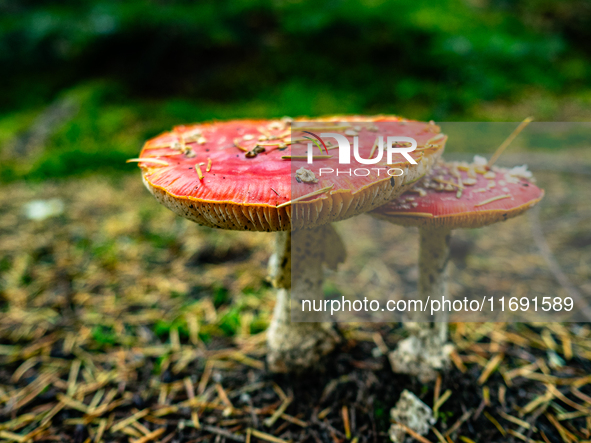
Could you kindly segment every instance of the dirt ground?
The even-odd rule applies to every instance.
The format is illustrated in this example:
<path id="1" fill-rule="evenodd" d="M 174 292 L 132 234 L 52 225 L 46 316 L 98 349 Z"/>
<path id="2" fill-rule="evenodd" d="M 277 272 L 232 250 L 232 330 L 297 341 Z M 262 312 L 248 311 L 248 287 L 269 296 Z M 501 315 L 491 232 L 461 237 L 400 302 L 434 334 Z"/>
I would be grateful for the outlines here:
<path id="1" fill-rule="evenodd" d="M 404 388 L 412 391 L 431 407 L 438 404 L 437 422 L 422 442 L 582 442 L 591 440 L 591 327 L 582 323 L 453 323 L 451 327 L 454 366 L 436 383 L 424 385 L 408 377 L 393 374 L 384 352 L 394 348 L 404 333 L 397 323 L 338 324 L 345 342 L 318 370 L 297 376 L 273 375 L 265 371 L 265 335 L 274 302 L 273 288 L 264 280 L 273 234 L 220 231 L 200 227 L 179 218 L 161 206 L 145 191 L 137 174 L 117 178 L 96 176 L 35 184 L 19 183 L 4 186 L 0 198 L 0 440 L 14 442 L 37 441 L 94 442 L 103 441 L 226 442 L 387 442 L 390 411 Z M 477 231 L 455 232 L 450 292 L 523 293 L 558 293 L 565 290 L 552 273 L 530 225 L 539 221 L 543 236 L 565 276 L 582 296 L 591 297 L 591 176 L 579 173 L 538 171 L 538 183 L 547 192 L 538 214 Z M 392 244 L 386 265 L 395 291 L 413 291 L 416 283 L 416 231 L 384 225 Z"/>

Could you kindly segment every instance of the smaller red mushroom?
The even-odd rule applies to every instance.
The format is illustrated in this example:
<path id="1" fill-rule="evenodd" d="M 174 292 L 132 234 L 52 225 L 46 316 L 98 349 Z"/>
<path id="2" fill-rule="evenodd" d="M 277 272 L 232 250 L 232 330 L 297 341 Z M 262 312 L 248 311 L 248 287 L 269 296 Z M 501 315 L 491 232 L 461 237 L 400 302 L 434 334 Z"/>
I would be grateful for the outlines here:
<path id="1" fill-rule="evenodd" d="M 544 191 L 533 184 L 533 177 L 525 165 L 510 169 L 493 166 L 489 169 L 486 159 L 476 156 L 473 163 L 440 161 L 426 177 L 413 188 L 391 202 L 371 212 L 373 216 L 401 226 L 418 226 L 420 235 L 419 274 L 418 288 L 420 300 L 448 298 L 446 269 L 449 256 L 449 245 L 451 230 L 461 228 L 478 228 L 518 216 L 539 202 L 544 197 Z M 437 375 L 437 370 L 442 369 L 448 364 L 451 345 L 447 344 L 447 325 L 445 317 L 439 317 L 437 326 L 427 323 L 416 323 L 407 326 L 411 336 L 399 343 L 398 348 L 389 355 L 394 372 L 417 375 L 422 382 L 433 380 Z"/>

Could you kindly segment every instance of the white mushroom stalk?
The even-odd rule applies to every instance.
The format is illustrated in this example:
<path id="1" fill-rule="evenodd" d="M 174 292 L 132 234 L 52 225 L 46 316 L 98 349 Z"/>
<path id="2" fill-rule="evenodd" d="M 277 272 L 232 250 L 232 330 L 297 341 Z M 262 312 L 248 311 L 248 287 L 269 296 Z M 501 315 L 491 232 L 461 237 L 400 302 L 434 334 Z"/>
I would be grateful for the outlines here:
<path id="1" fill-rule="evenodd" d="M 438 371 L 445 369 L 450 363 L 449 355 L 453 349 L 452 345 L 447 343 L 447 319 L 445 315 L 441 315 L 432 322 L 421 321 L 405 324 L 410 336 L 399 343 L 397 349 L 390 353 L 389 357 L 393 371 L 417 376 L 421 382 L 426 382 L 436 379 Z M 449 244 L 451 236 L 451 229 L 444 227 L 431 227 L 425 226 L 419 228 L 420 241 L 419 256 L 419 281 L 418 286 L 419 298 L 424 302 L 435 299 L 440 301 L 443 297 L 448 298 L 447 278 L 448 280 L 447 265 L 450 254 Z"/>
<path id="2" fill-rule="evenodd" d="M 271 324 L 267 331 L 267 339 L 268 347 L 267 362 L 270 370 L 274 372 L 286 372 L 299 371 L 317 366 L 323 357 L 334 349 L 339 340 L 339 336 L 330 322 L 292 322 L 291 313 L 292 303 L 298 309 L 302 300 L 323 299 L 324 267 L 335 270 L 338 263 L 343 262 L 346 254 L 341 239 L 330 224 L 320 227 L 292 234 L 291 232 L 281 232 L 277 234 L 276 249 L 269 263 L 269 278 L 277 289 L 277 299 Z M 298 237 L 298 244 L 292 244 L 292 237 Z"/>

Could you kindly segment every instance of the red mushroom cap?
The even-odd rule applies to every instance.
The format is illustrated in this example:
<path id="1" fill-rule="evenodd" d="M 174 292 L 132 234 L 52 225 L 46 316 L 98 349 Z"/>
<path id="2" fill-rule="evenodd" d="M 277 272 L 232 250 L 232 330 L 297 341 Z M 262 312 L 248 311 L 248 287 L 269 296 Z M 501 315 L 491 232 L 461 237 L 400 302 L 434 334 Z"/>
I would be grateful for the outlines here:
<path id="1" fill-rule="evenodd" d="M 320 125 L 315 132 L 319 133 L 339 122 L 349 122 L 358 129 L 360 156 L 368 159 L 377 135 L 402 135 L 416 138 L 419 147 L 410 154 L 419 163 L 413 166 L 400 155 L 394 166 L 406 170 L 401 177 L 392 177 L 384 173 L 372 173 L 366 177 L 333 176 L 319 177 L 318 168 L 338 168 L 338 154 L 323 157 L 309 165 L 306 160 L 307 141 L 291 140 L 291 120 L 239 120 L 180 126 L 146 142 L 141 152 L 139 162 L 145 184 L 160 202 L 178 214 L 201 224 L 224 229 L 274 231 L 316 226 L 339 220 L 374 209 L 400 194 L 426 173 L 442 152 L 446 138 L 435 124 L 410 121 L 396 116 L 358 117 L 335 116 L 325 118 L 300 120 Z M 314 182 L 295 181 L 295 169 L 303 167 L 315 173 L 319 180 Z M 378 164 L 370 166 L 387 169 L 385 158 Z M 346 133 L 344 129 L 336 130 L 332 127 L 328 132 Z"/>
<path id="2" fill-rule="evenodd" d="M 438 226 L 452 229 L 461 228 L 478 228 L 517 216 L 533 206 L 543 198 L 545 192 L 533 184 L 532 176 L 525 166 L 516 167 L 512 169 L 502 168 L 494 166 L 489 170 L 484 159 L 477 156 L 473 164 L 439 161 L 428 175 L 412 189 L 402 194 L 396 199 L 372 212 L 372 216 L 403 226 Z"/>

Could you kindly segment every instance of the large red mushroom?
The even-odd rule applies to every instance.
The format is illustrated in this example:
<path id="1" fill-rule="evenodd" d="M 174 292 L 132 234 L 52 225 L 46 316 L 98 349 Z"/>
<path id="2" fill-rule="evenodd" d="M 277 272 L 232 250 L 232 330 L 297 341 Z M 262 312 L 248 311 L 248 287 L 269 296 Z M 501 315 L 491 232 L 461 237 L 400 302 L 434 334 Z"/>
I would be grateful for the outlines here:
<path id="1" fill-rule="evenodd" d="M 291 128 L 291 120 L 238 120 L 181 126 L 148 141 L 144 146 L 138 160 L 144 183 L 157 200 L 179 215 L 206 226 L 225 229 L 278 232 L 276 251 L 271 262 L 271 279 L 278 291 L 274 317 L 267 333 L 269 351 L 267 358 L 271 370 L 283 372 L 312 366 L 335 347 L 338 338 L 329 324 L 321 323 L 290 322 L 290 288 L 292 302 L 322 296 L 323 266 L 335 267 L 344 257 L 344 249 L 336 233 L 329 224 L 372 210 L 394 198 L 427 173 L 441 153 L 446 139 L 436 124 L 411 121 L 396 116 L 356 117 L 334 117 L 309 120 Z M 365 159 L 373 158 L 379 138 L 391 135 L 404 135 L 415 139 L 419 147 L 410 154 L 412 162 L 402 156 L 389 164 L 386 156 L 375 164 L 368 176 L 322 174 L 319 168 L 337 169 L 341 166 L 335 151 L 314 154 L 313 165 L 307 162 L 308 140 L 301 136 L 304 130 L 320 133 L 339 133 L 351 139 L 358 137 L 360 155 Z M 292 249 L 292 232 L 305 232 L 307 240 Z M 404 173 L 394 176 L 386 172 L 395 166 Z"/>

